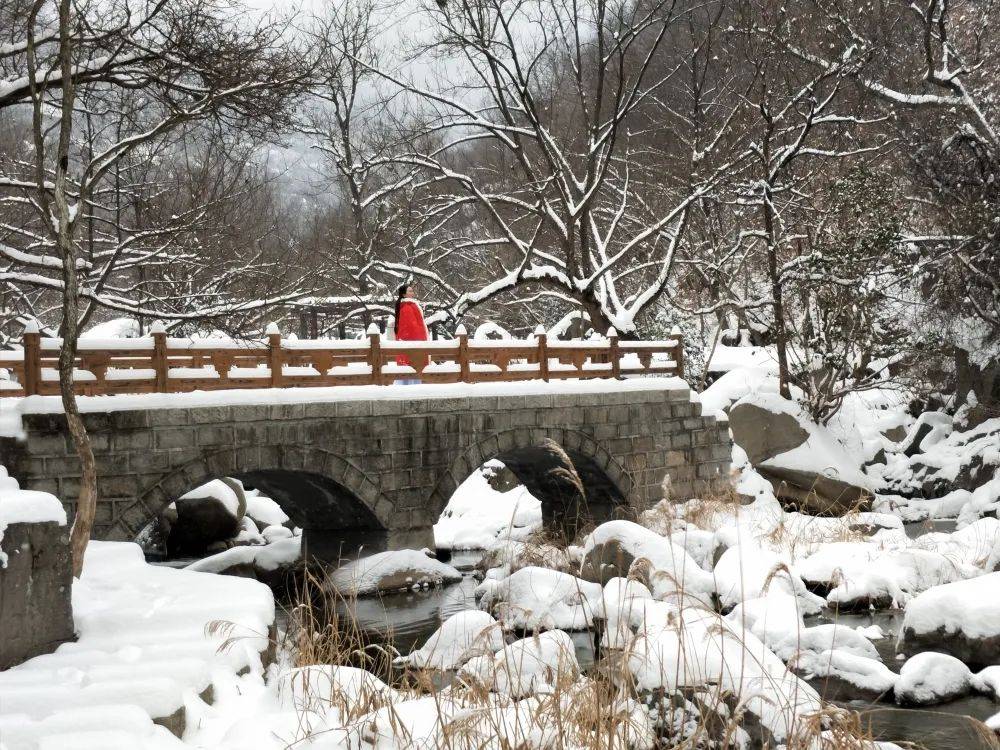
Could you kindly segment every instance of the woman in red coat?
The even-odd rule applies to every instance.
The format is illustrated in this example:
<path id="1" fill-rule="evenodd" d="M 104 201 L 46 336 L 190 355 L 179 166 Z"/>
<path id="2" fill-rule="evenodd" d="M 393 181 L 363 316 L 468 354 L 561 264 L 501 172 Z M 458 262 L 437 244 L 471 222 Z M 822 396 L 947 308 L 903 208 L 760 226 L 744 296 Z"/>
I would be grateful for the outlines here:
<path id="1" fill-rule="evenodd" d="M 419 303 L 415 300 L 415 292 L 411 285 L 404 284 L 399 288 L 395 308 L 395 320 L 394 327 L 395 339 L 399 341 L 425 341 L 429 339 L 428 332 Z M 398 355 L 396 359 L 397 366 L 410 366 L 410 360 L 404 355 Z M 396 384 L 415 384 L 420 382 L 419 378 L 405 378 L 396 380 Z"/>

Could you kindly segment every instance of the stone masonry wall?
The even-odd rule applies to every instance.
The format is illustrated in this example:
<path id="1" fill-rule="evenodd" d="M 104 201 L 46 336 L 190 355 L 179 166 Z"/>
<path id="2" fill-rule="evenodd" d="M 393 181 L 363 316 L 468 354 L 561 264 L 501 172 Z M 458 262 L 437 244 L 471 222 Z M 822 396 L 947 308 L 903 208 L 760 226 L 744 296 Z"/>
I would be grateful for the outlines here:
<path id="1" fill-rule="evenodd" d="M 695 496 L 708 483 L 728 475 L 730 455 L 728 427 L 700 414 L 700 403 L 692 403 L 687 388 L 659 390 L 399 400 L 346 401 L 326 403 L 142 410 L 84 415 L 94 443 L 101 484 L 95 537 L 129 540 L 169 501 L 212 477 L 264 469 L 304 470 L 331 478 L 360 498 L 389 530 L 429 530 L 455 488 L 483 462 L 513 448 L 531 447 L 547 437 L 594 460 L 639 511 L 661 500 L 663 475 L 670 472 L 674 498 Z M 25 415 L 24 424 L 28 437 L 24 442 L 0 439 L 0 456 L 24 488 L 47 491 L 67 500 L 77 497 L 80 471 L 61 415 Z"/>

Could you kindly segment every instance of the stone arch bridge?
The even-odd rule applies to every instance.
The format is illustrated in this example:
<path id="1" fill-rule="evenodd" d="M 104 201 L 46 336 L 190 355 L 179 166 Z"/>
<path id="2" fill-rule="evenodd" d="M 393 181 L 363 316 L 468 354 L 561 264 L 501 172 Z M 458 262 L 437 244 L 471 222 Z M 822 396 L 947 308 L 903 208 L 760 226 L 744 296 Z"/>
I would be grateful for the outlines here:
<path id="1" fill-rule="evenodd" d="M 546 503 L 545 488 L 532 486 L 530 451 L 551 440 L 561 447 L 577 467 L 586 487 L 600 487 L 604 497 L 590 501 L 624 503 L 638 512 L 661 500 L 663 477 L 669 472 L 675 497 L 688 498 L 729 471 L 730 444 L 727 426 L 702 413 L 700 404 L 678 378 L 611 383 L 556 389 L 531 395 L 477 395 L 471 385 L 462 396 L 334 400 L 326 402 L 136 409 L 83 414 L 93 442 L 101 482 L 94 537 L 99 539 L 130 540 L 172 500 L 211 478 L 235 475 L 273 497 L 306 533 L 307 544 L 333 543 L 344 529 L 370 529 L 382 533 L 386 547 L 433 546 L 432 527 L 456 487 L 487 459 L 500 458 Z M 79 487 L 79 467 L 62 414 L 22 414 L 24 439 L 0 438 L 0 460 L 24 488 L 48 491 L 61 498 L 71 513 Z"/>

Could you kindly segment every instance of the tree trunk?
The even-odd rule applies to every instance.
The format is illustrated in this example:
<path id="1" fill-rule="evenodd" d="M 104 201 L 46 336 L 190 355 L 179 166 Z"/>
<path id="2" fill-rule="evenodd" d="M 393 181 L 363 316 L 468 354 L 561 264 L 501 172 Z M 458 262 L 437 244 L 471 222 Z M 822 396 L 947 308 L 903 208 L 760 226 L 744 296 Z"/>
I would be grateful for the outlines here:
<path id="1" fill-rule="evenodd" d="M 774 226 L 773 207 L 771 203 L 770 185 L 765 185 L 762 204 L 764 225 L 767 239 L 767 257 L 768 271 L 771 287 L 774 322 L 774 341 L 777 353 L 779 372 L 779 392 L 782 397 L 790 400 L 789 374 L 787 354 L 787 333 L 785 325 L 784 310 L 781 281 L 778 270 L 777 250 L 774 239 Z M 765 157 L 769 153 L 765 147 Z M 765 158 L 765 164 L 769 163 Z"/>
<path id="2" fill-rule="evenodd" d="M 62 263 L 63 286 L 62 311 L 62 345 L 58 359 L 60 392 L 70 434 L 81 465 L 80 486 L 70 539 L 74 577 L 80 577 L 86 550 L 91 534 L 96 513 L 97 485 L 96 467 L 90 439 L 79 411 L 74 392 L 73 372 L 77 346 L 79 318 L 77 255 L 74 234 L 79 211 L 86 203 L 86 188 L 81 184 L 76 212 L 70 209 L 66 188 L 74 106 L 72 37 L 70 32 L 71 8 L 69 0 L 61 0 L 59 7 L 60 64 L 62 76 L 61 118 L 53 194 L 57 227 L 56 232 Z"/>

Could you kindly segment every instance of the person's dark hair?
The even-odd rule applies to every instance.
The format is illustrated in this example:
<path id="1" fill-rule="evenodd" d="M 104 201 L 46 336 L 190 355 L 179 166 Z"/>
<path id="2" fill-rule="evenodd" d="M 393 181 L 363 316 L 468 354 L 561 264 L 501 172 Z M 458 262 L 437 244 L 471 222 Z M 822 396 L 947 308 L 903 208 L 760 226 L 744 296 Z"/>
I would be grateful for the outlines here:
<path id="1" fill-rule="evenodd" d="M 406 283 L 397 288 L 397 298 L 395 304 L 394 333 L 398 335 L 400 314 L 402 301 L 404 300 L 407 291 L 410 287 L 410 284 Z"/>

